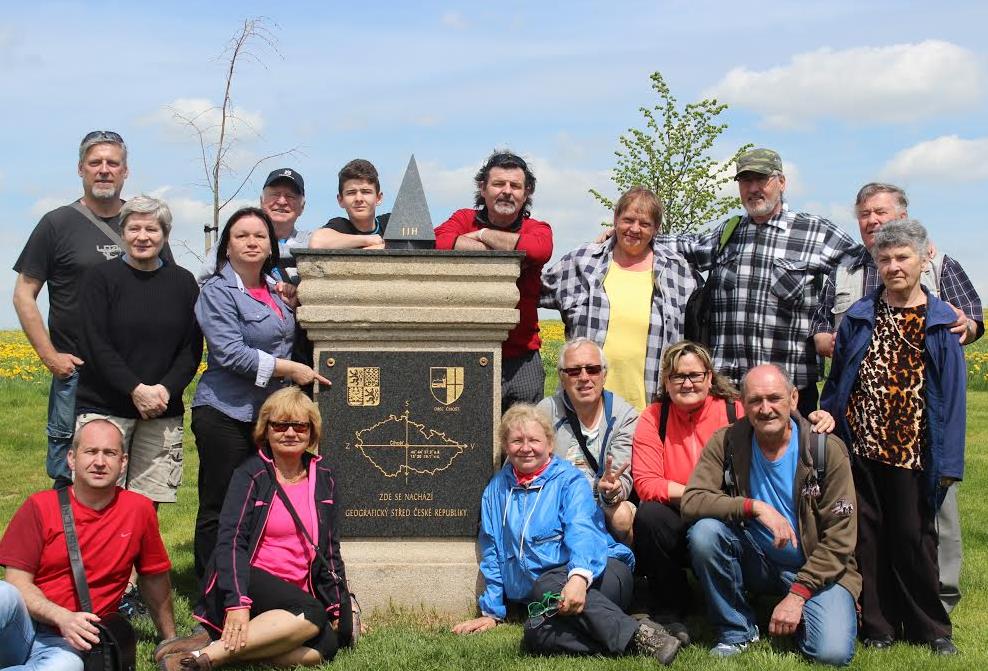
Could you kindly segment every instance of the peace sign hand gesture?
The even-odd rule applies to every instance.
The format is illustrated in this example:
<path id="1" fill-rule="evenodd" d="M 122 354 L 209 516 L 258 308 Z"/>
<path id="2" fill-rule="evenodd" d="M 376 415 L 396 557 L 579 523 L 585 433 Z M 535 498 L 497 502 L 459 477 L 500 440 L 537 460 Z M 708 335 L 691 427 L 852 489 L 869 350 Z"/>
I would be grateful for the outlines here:
<path id="1" fill-rule="evenodd" d="M 626 463 L 615 471 L 613 469 L 613 459 L 609 455 L 606 460 L 605 469 L 597 484 L 598 491 L 606 503 L 617 503 L 623 496 L 623 491 L 622 484 L 620 480 L 622 476 L 630 466 L 630 462 Z"/>

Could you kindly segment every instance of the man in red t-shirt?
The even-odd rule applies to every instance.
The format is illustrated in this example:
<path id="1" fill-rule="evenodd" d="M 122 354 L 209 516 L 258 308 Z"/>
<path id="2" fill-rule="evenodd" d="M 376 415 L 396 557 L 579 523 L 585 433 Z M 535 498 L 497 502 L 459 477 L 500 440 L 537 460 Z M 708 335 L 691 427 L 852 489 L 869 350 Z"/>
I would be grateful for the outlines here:
<path id="1" fill-rule="evenodd" d="M 27 663 L 53 665 L 60 669 L 83 669 L 81 655 L 100 639 L 93 623 L 116 609 L 134 566 L 139 574 L 139 585 L 159 633 L 165 638 L 175 637 L 169 570 L 171 565 L 159 533 L 156 514 L 151 502 L 141 495 L 115 486 L 127 459 L 122 447 L 122 432 L 108 420 L 96 420 L 85 425 L 75 437 L 67 459 L 75 479 L 70 491 L 71 505 L 94 612 L 83 612 L 74 586 L 56 490 L 43 491 L 30 496 L 13 517 L 0 543 L 0 565 L 6 566 L 6 582 L 0 582 L 0 668 Z"/>
<path id="2" fill-rule="evenodd" d="M 538 403 L 543 397 L 545 376 L 539 352 L 540 344 L 537 307 L 541 286 L 541 269 L 552 255 L 552 231 L 547 223 L 530 218 L 531 197 L 535 189 L 535 176 L 521 157 L 507 151 L 493 153 L 475 176 L 477 189 L 475 209 L 459 209 L 445 222 L 435 229 L 436 249 L 481 251 L 496 250 L 517 250 L 525 253 L 517 283 L 520 297 L 517 305 L 520 315 L 519 323 L 511 330 L 502 346 L 502 413 L 516 402 Z"/>

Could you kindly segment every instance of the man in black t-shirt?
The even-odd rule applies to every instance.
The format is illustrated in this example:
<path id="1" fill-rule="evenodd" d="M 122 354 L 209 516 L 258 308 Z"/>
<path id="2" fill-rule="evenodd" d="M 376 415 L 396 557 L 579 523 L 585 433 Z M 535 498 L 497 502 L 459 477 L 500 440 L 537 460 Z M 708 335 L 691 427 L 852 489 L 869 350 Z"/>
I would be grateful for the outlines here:
<path id="1" fill-rule="evenodd" d="M 82 179 L 83 197 L 75 203 L 58 208 L 44 215 L 33 231 L 14 266 L 18 274 L 15 284 L 13 302 L 23 330 L 40 359 L 52 373 L 47 429 L 48 437 L 47 472 L 57 486 L 68 483 L 71 477 L 66 458 L 73 434 L 75 419 L 75 391 L 78 378 L 77 368 L 85 363 L 79 356 L 76 312 L 78 283 L 87 268 L 119 256 L 122 252 L 119 242 L 119 212 L 123 204 L 120 194 L 128 174 L 126 145 L 120 135 L 111 131 L 93 131 L 84 137 L 79 148 L 78 174 Z M 47 332 L 36 299 L 44 284 L 48 283 L 49 311 Z M 105 226 L 116 234 L 111 236 Z"/>
<path id="2" fill-rule="evenodd" d="M 384 249 L 383 235 L 388 224 L 389 214 L 376 215 L 376 208 L 383 200 L 377 169 L 369 161 L 362 159 L 355 159 L 344 165 L 339 174 L 338 204 L 346 211 L 348 218 L 336 217 L 329 220 L 322 229 L 313 232 L 309 245 L 314 248 L 343 249 Z"/>

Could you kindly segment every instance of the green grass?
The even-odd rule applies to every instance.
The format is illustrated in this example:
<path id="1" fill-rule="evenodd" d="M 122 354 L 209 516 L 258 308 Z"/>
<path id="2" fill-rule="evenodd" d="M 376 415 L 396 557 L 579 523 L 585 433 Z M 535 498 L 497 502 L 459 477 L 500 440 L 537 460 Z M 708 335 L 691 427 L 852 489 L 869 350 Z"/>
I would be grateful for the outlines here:
<path id="1" fill-rule="evenodd" d="M 371 628 L 356 650 L 342 652 L 328 668 L 343 670 L 394 669 L 404 671 L 443 669 L 515 669 L 533 671 L 571 669 L 593 671 L 655 669 L 655 663 L 645 658 L 542 658 L 519 654 L 520 626 L 513 623 L 476 637 L 456 637 L 449 633 L 450 618 L 412 610 L 372 614 L 367 618 Z M 988 487 L 988 391 L 969 394 L 967 475 L 960 492 L 965 548 L 962 602 L 953 615 L 955 639 L 963 654 L 951 660 L 934 659 L 925 649 L 900 644 L 885 653 L 860 648 L 850 668 L 877 671 L 908 669 L 975 669 L 988 662 L 988 532 L 983 520 L 988 519 L 988 498 L 982 494 Z M 46 396 L 48 386 L 30 382 L 5 380 L 0 381 L 0 470 L 5 485 L 0 489 L 0 529 L 5 529 L 10 517 L 29 493 L 50 486 L 44 474 Z M 191 629 L 190 600 L 194 598 L 192 540 L 196 502 L 195 476 L 198 462 L 191 434 L 187 427 L 185 477 L 178 504 L 163 507 L 160 516 L 162 533 L 174 564 L 173 579 L 176 589 L 176 616 L 180 632 L 186 633 Z M 739 658 L 715 663 L 708 658 L 703 641 L 682 651 L 673 668 L 776 669 L 806 669 L 809 665 L 793 652 L 790 640 L 761 642 Z M 139 671 L 152 671 L 153 628 L 146 619 L 138 622 L 142 636 Z"/>

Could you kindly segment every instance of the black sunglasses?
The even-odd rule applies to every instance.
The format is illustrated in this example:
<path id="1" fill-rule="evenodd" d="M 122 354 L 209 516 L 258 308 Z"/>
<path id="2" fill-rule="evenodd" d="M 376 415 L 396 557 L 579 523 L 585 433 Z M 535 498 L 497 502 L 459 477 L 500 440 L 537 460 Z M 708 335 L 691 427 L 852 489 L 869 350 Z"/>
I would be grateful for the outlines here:
<path id="1" fill-rule="evenodd" d="M 123 144 L 124 141 L 121 135 L 113 131 L 98 130 L 87 133 L 84 137 L 81 144 L 82 144 L 95 140 L 105 140 L 111 142 Z"/>
<path id="2" fill-rule="evenodd" d="M 570 377 L 578 377 L 584 369 L 587 373 L 587 374 L 592 376 L 600 374 L 603 369 L 603 366 L 598 364 L 593 364 L 587 365 L 563 368 L 559 370 Z"/>

